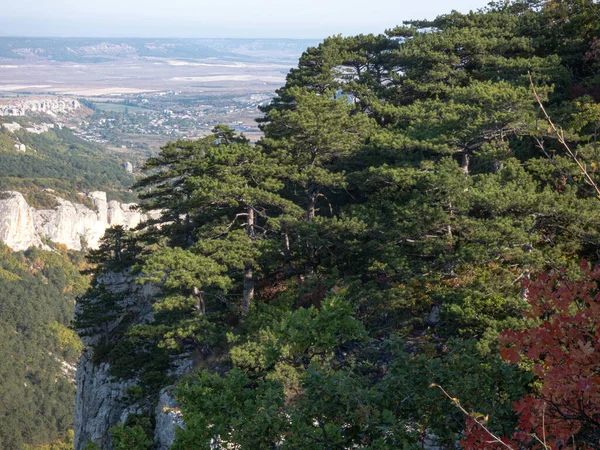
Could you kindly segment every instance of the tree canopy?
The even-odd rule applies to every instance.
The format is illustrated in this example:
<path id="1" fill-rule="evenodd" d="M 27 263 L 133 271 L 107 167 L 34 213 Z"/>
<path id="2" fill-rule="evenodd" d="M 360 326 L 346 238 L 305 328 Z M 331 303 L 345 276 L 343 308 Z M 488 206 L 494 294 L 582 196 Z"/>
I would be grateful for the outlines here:
<path id="1" fill-rule="evenodd" d="M 465 435 L 465 416 L 431 384 L 442 386 L 500 436 L 511 436 L 520 422 L 511 404 L 527 396 L 538 399 L 541 374 L 528 363 L 507 364 L 500 356 L 499 334 L 508 329 L 533 329 L 539 318 L 531 314 L 534 293 L 527 282 L 535 274 L 574 271 L 583 257 L 596 264 L 600 253 L 597 138 L 600 7 L 590 0 L 497 2 L 478 12 L 445 14 L 431 21 L 410 22 L 376 36 L 332 37 L 305 52 L 259 120 L 265 137 L 255 145 L 222 125 L 202 140 L 172 142 L 147 163 L 148 176 L 137 184 L 145 210 L 160 210 L 160 217 L 143 225 L 134 235 L 138 251 L 133 263 L 140 282 L 161 284 L 165 294 L 155 305 L 155 323 L 132 326 L 101 351 L 105 361 L 123 363 L 124 342 L 144 343 L 144 352 L 186 352 L 198 355 L 197 372 L 179 383 L 178 394 L 187 428 L 179 433 L 175 448 L 209 448 L 214 442 L 246 448 L 414 448 L 430 444 L 452 449 Z M 596 435 L 568 428 L 577 438 Z M 148 369 L 138 366 L 127 373 L 138 376 Z"/>

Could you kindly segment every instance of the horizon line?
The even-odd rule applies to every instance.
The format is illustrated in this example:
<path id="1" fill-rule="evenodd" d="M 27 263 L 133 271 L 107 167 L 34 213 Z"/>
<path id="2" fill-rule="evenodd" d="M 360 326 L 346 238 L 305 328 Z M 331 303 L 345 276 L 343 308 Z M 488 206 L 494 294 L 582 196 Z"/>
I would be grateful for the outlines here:
<path id="1" fill-rule="evenodd" d="M 280 37 L 165 37 L 153 36 L 155 37 L 145 36 L 113 36 L 109 35 L 101 36 L 64 36 L 42 35 L 36 36 L 14 35 L 4 35 L 0 34 L 0 39 L 5 38 L 37 39 L 178 39 L 182 40 L 203 39 L 211 39 L 216 40 L 220 39 L 231 40 L 247 40 L 251 39 L 256 40 L 287 40 L 291 41 L 312 40 L 322 40 L 333 35 L 328 35 L 325 37 L 320 38 L 314 37 L 315 38 L 305 37 L 300 38 Z M 338 35 L 342 35 L 345 33 L 338 33 Z"/>

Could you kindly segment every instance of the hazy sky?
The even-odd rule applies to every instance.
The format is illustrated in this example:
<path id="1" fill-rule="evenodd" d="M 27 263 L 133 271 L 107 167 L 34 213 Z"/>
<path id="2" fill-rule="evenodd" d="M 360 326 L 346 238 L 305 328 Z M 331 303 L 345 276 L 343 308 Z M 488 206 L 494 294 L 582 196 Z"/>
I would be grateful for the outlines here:
<path id="1" fill-rule="evenodd" d="M 377 33 L 409 19 L 431 18 L 454 9 L 464 12 L 484 6 L 488 0 L 236 0 L 7 0 L 0 17 L 0 35 L 8 36 L 167 37 L 228 37 L 321 38 L 334 34 Z"/>

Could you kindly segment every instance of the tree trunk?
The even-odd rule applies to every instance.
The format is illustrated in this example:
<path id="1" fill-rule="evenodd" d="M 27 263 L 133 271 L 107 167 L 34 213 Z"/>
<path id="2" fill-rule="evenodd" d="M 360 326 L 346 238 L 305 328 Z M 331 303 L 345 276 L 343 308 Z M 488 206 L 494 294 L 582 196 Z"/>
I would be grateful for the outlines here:
<path id="1" fill-rule="evenodd" d="M 315 216 L 316 212 L 316 204 L 319 192 L 317 188 L 312 184 L 307 191 L 307 196 L 308 204 L 306 212 L 306 216 L 308 221 L 310 222 L 314 221 Z"/>
<path id="2" fill-rule="evenodd" d="M 493 173 L 496 173 L 500 171 L 503 167 L 503 162 L 499 160 L 495 159 L 492 164 L 492 169 Z"/>
<path id="3" fill-rule="evenodd" d="M 452 220 L 454 216 L 454 211 L 452 206 L 452 202 L 450 202 L 448 207 L 449 209 L 449 220 Z M 453 236 L 451 223 L 448 223 L 447 228 L 447 234 L 449 238 L 452 238 Z"/>
<path id="4" fill-rule="evenodd" d="M 307 209 L 306 213 L 307 221 L 310 222 L 314 221 L 316 213 L 316 204 L 319 192 L 317 188 L 312 184 L 307 191 L 307 198 L 308 202 Z M 307 243 L 307 259 L 306 263 L 305 268 L 306 275 L 310 275 L 314 273 L 314 245 L 309 240 Z"/>
<path id="5" fill-rule="evenodd" d="M 244 270 L 244 279 L 242 305 L 242 313 L 245 314 L 249 312 L 251 302 L 254 296 L 253 263 L 249 261 L 245 263 Z M 246 229 L 249 239 L 254 241 L 255 231 L 255 217 L 253 208 L 249 207 L 247 211 L 247 218 Z"/>
<path id="6" fill-rule="evenodd" d="M 530 280 L 531 273 L 528 264 L 527 259 L 523 265 L 522 278 L 524 280 Z M 529 296 L 529 291 L 524 282 L 523 281 L 521 289 L 521 299 L 528 302 Z M 529 243 L 524 250 L 526 254 L 530 254 L 533 250 L 533 247 L 531 243 Z"/>
<path id="7" fill-rule="evenodd" d="M 253 263 L 246 263 L 244 267 L 244 282 L 242 304 L 242 313 L 245 314 L 249 312 L 251 302 L 254 296 Z"/>
<path id="8" fill-rule="evenodd" d="M 192 294 L 196 301 L 197 302 L 196 309 L 198 311 L 203 315 L 206 313 L 205 309 L 205 305 L 203 297 L 202 291 L 200 291 L 198 287 L 194 286 L 192 289 Z"/>
<path id="9" fill-rule="evenodd" d="M 284 255 L 286 262 L 286 268 L 289 274 L 294 273 L 294 270 L 292 264 L 291 249 L 289 235 L 286 231 L 283 236 L 284 238 Z"/>
<path id="10" fill-rule="evenodd" d="M 185 220 L 186 223 L 185 228 L 185 236 L 186 246 L 191 247 L 194 243 L 193 235 L 193 231 L 191 225 L 190 215 L 186 213 Z"/>
<path id="11" fill-rule="evenodd" d="M 462 156 L 462 161 L 461 168 L 465 175 L 469 175 L 469 174 L 470 154 L 469 154 L 468 150 L 464 150 Z"/>
<path id="12" fill-rule="evenodd" d="M 121 236 L 119 235 L 117 235 L 115 240 L 114 259 L 116 261 L 121 261 Z"/>

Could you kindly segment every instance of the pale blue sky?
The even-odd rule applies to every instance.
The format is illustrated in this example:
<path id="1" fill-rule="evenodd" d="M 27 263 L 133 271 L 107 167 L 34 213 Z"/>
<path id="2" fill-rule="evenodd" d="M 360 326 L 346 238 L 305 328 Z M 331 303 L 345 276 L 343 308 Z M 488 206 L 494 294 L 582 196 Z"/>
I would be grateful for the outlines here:
<path id="1" fill-rule="evenodd" d="M 19 0 L 7 0 L 0 18 L 0 35 L 10 36 L 163 37 L 184 37 L 321 38 L 334 34 L 379 33 L 400 23 L 404 20 L 431 18 L 455 9 L 462 12 L 478 9 L 486 4 L 486 0 L 259 0 Z"/>

